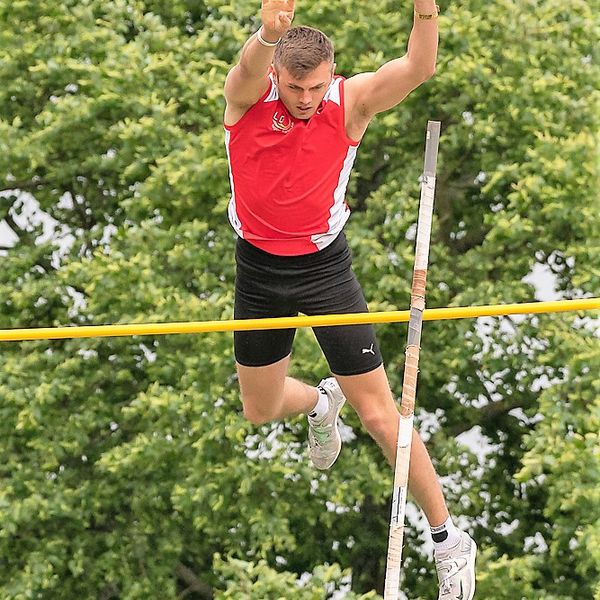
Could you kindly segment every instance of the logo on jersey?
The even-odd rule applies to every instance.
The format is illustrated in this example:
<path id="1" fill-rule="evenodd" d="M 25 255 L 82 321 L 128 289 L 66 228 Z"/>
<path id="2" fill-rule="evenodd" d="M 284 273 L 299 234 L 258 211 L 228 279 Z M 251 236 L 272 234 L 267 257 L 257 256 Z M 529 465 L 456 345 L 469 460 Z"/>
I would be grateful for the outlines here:
<path id="1" fill-rule="evenodd" d="M 280 113 L 279 111 L 275 111 L 272 120 L 272 129 L 279 132 L 284 133 L 288 133 L 293 128 L 294 124 L 289 115 L 285 113 Z"/>

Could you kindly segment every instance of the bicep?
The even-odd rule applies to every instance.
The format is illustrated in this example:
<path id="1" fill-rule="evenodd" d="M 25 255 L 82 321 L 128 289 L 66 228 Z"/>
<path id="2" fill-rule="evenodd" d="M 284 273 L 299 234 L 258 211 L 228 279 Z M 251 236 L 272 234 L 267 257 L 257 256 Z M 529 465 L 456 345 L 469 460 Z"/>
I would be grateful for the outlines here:
<path id="1" fill-rule="evenodd" d="M 268 73 L 260 78 L 256 78 L 248 77 L 244 72 L 242 67 L 238 63 L 228 74 L 225 82 L 224 93 L 227 104 L 237 107 L 249 107 L 256 103 L 269 87 L 270 83 Z"/>
<path id="2" fill-rule="evenodd" d="M 355 99 L 355 110 L 365 115 L 373 115 L 391 109 L 404 100 L 406 96 L 428 78 L 428 77 L 413 67 L 415 66 L 405 56 L 393 60 L 383 65 L 375 72 L 361 74 L 351 78 L 347 82 L 347 87 Z"/>

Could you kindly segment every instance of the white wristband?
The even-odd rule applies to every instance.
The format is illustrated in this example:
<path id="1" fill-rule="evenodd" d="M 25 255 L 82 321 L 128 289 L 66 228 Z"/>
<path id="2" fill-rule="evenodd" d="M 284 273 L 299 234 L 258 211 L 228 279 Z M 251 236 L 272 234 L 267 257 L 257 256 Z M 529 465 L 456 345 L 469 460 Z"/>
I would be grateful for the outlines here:
<path id="1" fill-rule="evenodd" d="M 280 37 L 276 42 L 269 42 L 264 39 L 261 34 L 263 28 L 261 25 L 261 27 L 256 33 L 257 40 L 258 40 L 261 45 L 268 47 L 274 47 L 278 45 L 281 39 Z"/>

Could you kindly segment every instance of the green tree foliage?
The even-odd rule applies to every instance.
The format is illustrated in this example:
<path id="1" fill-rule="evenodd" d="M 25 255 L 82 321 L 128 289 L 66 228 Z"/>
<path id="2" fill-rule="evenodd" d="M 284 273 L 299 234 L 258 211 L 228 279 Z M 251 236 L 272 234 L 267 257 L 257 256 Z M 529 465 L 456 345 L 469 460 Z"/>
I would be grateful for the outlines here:
<path id="1" fill-rule="evenodd" d="M 254 428 L 244 420 L 239 403 L 230 334 L 112 338 L 2 344 L 0 351 L 0 555 L 0 598 L 120 598 L 374 598 L 382 588 L 391 483 L 389 468 L 350 410 L 344 416 L 352 434 L 332 472 L 316 474 L 306 463 L 304 419 Z M 229 187 L 222 127 L 222 84 L 244 41 L 257 26 L 258 2 L 105 0 L 0 1 L 0 222 L 13 233 L 0 252 L 0 328 L 231 318 L 234 236 L 225 218 Z M 521 0 L 461 0 L 443 8 L 438 73 L 396 109 L 376 118 L 362 143 L 348 199 L 355 213 L 347 228 L 357 272 L 373 310 L 402 309 L 408 305 L 424 128 L 428 118 L 443 120 L 428 294 L 429 307 L 526 301 L 536 296 L 530 273 L 551 272 L 557 295 L 567 298 L 599 294 L 600 238 L 597 137 L 598 69 L 592 62 L 597 3 Z M 481 547 L 479 586 L 481 598 L 562 600 L 600 596 L 599 344 L 597 315 L 564 315 L 427 323 L 424 329 L 417 415 L 447 489 L 451 509 L 473 531 Z M 411 21 L 410 3 L 308 0 L 298 3 L 297 22 L 324 28 L 336 42 L 338 71 L 347 76 L 372 69 L 403 53 Z M 409 598 L 435 597 L 434 573 L 417 526 L 408 533 L 403 585 Z M 302 330 L 297 337 L 293 374 L 315 382 L 327 372 L 311 333 Z M 393 388 L 400 391 L 406 328 L 393 324 L 378 329 Z"/>

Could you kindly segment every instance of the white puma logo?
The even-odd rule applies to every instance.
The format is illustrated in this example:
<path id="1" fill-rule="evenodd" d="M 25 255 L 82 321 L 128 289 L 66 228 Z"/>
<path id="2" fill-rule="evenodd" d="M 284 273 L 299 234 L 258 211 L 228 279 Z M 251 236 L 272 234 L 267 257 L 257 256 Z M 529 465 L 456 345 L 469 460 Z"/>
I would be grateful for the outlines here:
<path id="1" fill-rule="evenodd" d="M 362 348 L 362 354 L 366 354 L 369 353 L 373 355 L 375 355 L 374 348 L 374 344 L 372 343 L 369 348 Z"/>

